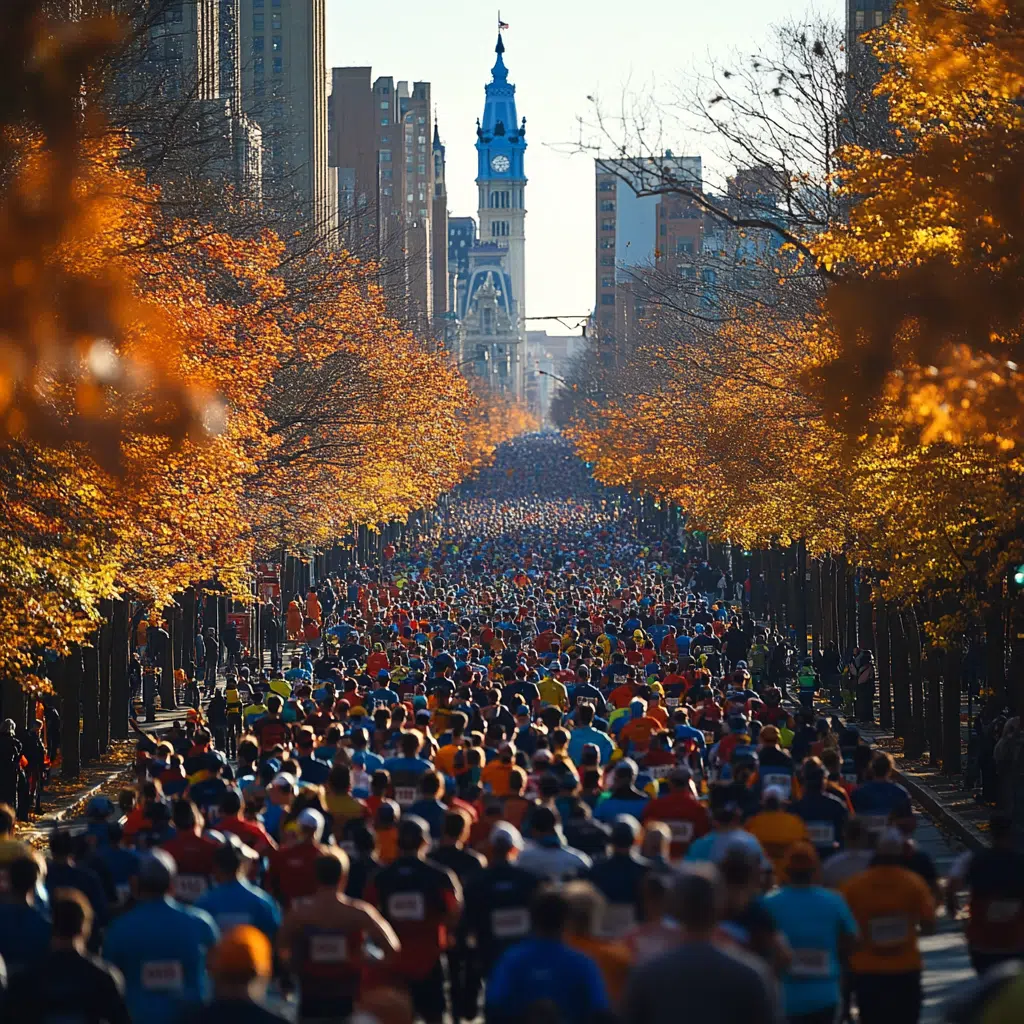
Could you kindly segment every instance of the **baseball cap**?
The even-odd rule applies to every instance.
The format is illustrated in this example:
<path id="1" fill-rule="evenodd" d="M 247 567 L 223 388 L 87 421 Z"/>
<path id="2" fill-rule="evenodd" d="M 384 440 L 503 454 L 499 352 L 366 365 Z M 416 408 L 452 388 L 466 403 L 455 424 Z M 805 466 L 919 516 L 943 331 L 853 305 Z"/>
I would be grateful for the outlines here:
<path id="1" fill-rule="evenodd" d="M 660 696 L 664 696 L 664 687 L 660 682 L 654 681 L 649 684 L 649 689 L 652 694 L 656 694 Z"/>
<path id="2" fill-rule="evenodd" d="M 322 833 L 325 826 L 325 819 L 322 813 L 314 808 L 305 808 L 296 816 L 296 823 L 301 827 L 314 830 L 318 838 Z"/>
<path id="3" fill-rule="evenodd" d="M 138 875 L 140 885 L 156 890 L 169 888 L 177 873 L 177 864 L 172 855 L 158 848 L 148 851 L 140 857 Z"/>
<path id="4" fill-rule="evenodd" d="M 106 819 L 113 813 L 114 809 L 112 801 L 105 795 L 97 795 L 89 800 L 86 806 L 85 812 L 87 817 L 92 818 L 99 818 Z"/>
<path id="5" fill-rule="evenodd" d="M 786 798 L 783 790 L 777 786 L 768 786 L 763 790 L 762 798 L 764 801 L 771 800 L 775 800 L 780 802 L 784 802 Z"/>
<path id="6" fill-rule="evenodd" d="M 290 789 L 293 793 L 297 788 L 297 780 L 294 775 L 288 772 L 279 772 L 271 781 L 272 788 L 285 788 Z"/>
<path id="7" fill-rule="evenodd" d="M 518 705 L 515 711 L 516 716 L 525 715 L 529 715 L 530 711 L 529 707 L 525 705 Z"/>
<path id="8" fill-rule="evenodd" d="M 513 849 L 522 850 L 525 844 L 520 831 L 511 823 L 504 821 L 498 821 L 491 830 L 489 838 L 490 844 L 495 848 L 507 850 Z"/>

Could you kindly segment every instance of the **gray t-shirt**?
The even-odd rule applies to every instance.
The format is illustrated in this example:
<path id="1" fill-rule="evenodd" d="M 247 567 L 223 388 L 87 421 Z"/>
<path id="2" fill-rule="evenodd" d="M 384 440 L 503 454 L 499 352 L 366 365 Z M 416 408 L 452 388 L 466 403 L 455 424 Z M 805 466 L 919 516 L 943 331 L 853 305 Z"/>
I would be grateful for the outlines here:
<path id="1" fill-rule="evenodd" d="M 709 942 L 687 942 L 635 967 L 629 975 L 622 1016 L 624 1024 L 677 1024 L 681 1020 L 691 1020 L 706 1024 L 779 1024 L 783 1021 L 776 981 L 764 963 L 742 952 L 724 948 Z"/>

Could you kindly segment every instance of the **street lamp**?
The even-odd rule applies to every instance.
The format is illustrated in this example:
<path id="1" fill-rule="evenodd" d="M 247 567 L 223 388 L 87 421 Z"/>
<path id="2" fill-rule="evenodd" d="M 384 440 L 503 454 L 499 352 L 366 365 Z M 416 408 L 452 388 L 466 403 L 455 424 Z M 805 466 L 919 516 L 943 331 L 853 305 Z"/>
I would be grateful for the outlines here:
<path id="1" fill-rule="evenodd" d="M 568 384 L 567 380 L 560 376 L 538 368 L 535 372 L 539 375 L 542 375 L 550 377 L 564 384 Z"/>

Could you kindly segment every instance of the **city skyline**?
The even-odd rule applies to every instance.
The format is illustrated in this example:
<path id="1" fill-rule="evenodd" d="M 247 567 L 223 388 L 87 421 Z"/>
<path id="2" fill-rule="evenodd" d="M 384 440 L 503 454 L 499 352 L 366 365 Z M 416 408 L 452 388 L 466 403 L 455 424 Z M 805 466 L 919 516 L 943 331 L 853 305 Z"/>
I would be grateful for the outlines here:
<path id="1" fill-rule="evenodd" d="M 723 0 L 710 9 L 688 10 L 664 0 L 649 0 L 641 20 L 633 9 L 601 0 L 587 5 L 580 0 L 554 5 L 524 0 L 501 7 L 501 18 L 511 26 L 505 33 L 506 62 L 517 87 L 517 102 L 528 123 L 531 140 L 527 234 L 526 292 L 530 295 L 529 315 L 587 315 L 595 306 L 593 256 L 595 240 L 593 154 L 572 151 L 578 117 L 587 118 L 593 108 L 589 96 L 613 107 L 625 92 L 650 94 L 652 84 L 667 104 L 685 76 L 738 49 L 743 52 L 765 39 L 769 26 L 810 12 L 842 19 L 846 4 L 833 0 L 810 6 L 802 0 L 778 0 L 768 8 L 748 0 Z M 400 0 L 388 25 L 401 24 L 401 31 L 383 31 L 378 11 L 327 1 L 327 68 L 370 64 L 374 73 L 431 83 L 439 130 L 446 147 L 448 206 L 452 216 L 475 216 L 477 210 L 475 124 L 483 109 L 482 87 L 490 77 L 499 11 L 461 0 L 445 0 L 429 7 Z M 714 182 L 715 155 L 682 137 L 665 142 L 678 152 L 702 156 Z M 674 47 L 651 46 L 650 26 L 659 25 L 657 38 L 678 40 Z M 533 321 L 530 325 L 557 333 L 574 333 L 563 324 Z"/>

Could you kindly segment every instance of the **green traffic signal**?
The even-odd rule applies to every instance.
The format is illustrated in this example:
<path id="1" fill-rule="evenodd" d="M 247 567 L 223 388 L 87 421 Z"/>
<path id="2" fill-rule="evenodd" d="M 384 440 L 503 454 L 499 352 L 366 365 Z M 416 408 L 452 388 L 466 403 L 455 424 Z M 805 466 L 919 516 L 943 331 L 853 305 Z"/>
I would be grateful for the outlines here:
<path id="1" fill-rule="evenodd" d="M 1020 587 L 1024 587 L 1024 565 L 1019 565 L 1014 572 L 1013 579 L 1015 584 Z"/>

